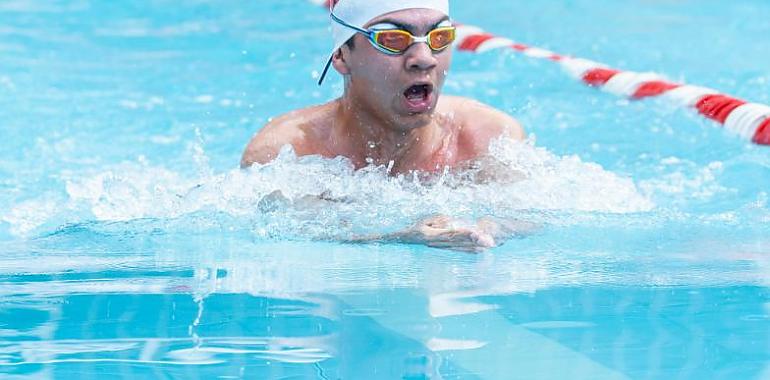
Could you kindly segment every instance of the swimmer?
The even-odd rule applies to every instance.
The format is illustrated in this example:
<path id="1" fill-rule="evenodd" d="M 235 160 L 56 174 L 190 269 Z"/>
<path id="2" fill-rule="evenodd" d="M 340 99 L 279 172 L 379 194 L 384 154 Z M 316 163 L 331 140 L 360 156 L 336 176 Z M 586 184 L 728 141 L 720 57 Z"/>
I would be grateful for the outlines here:
<path id="1" fill-rule="evenodd" d="M 276 158 L 283 146 L 291 145 L 298 156 L 315 155 L 328 158 L 345 157 L 358 169 L 371 165 L 390 166 L 392 174 L 437 173 L 447 169 L 458 169 L 488 153 L 490 142 L 497 139 L 524 140 L 524 130 L 515 119 L 501 111 L 467 98 L 442 95 L 442 90 L 452 57 L 452 47 L 456 31 L 449 16 L 449 0 L 336 0 L 330 14 L 335 47 L 319 81 L 319 86 L 332 66 L 344 79 L 344 94 L 339 98 L 323 105 L 297 110 L 273 119 L 250 141 L 242 157 L 241 165 L 244 169 L 256 163 L 265 164 Z M 365 239 L 369 241 L 394 241 L 469 251 L 477 251 L 496 246 L 514 231 L 509 224 L 486 219 L 473 223 L 459 223 L 446 216 L 428 218 L 407 231 Z"/>

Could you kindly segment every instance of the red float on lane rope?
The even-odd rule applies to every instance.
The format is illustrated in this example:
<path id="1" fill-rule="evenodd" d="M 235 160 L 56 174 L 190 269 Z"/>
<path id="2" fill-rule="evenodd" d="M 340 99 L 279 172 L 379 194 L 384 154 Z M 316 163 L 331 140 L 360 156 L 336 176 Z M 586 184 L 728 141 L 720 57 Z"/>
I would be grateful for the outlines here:
<path id="1" fill-rule="evenodd" d="M 724 124 L 730 114 L 737 108 L 747 103 L 747 102 L 724 95 L 709 95 L 702 98 L 696 105 L 696 109 L 703 115 L 722 124 Z"/>
<path id="2" fill-rule="evenodd" d="M 475 52 L 483 43 L 495 38 L 492 34 L 482 34 L 472 35 L 459 42 L 457 46 L 458 50 L 465 51 L 471 51 Z"/>
<path id="3" fill-rule="evenodd" d="M 757 130 L 753 138 L 753 142 L 757 144 L 766 145 L 770 145 L 770 118 L 767 118 L 760 126 Z"/>
<path id="4" fill-rule="evenodd" d="M 642 84 L 636 91 L 631 98 L 638 99 L 642 99 L 642 98 L 659 96 L 673 89 L 681 87 L 680 84 L 671 83 L 663 81 L 650 81 Z"/>
<path id="5" fill-rule="evenodd" d="M 600 68 L 596 68 L 588 71 L 584 74 L 582 78 L 584 82 L 590 86 L 595 87 L 600 87 L 604 85 L 611 79 L 621 71 L 616 70 Z"/>

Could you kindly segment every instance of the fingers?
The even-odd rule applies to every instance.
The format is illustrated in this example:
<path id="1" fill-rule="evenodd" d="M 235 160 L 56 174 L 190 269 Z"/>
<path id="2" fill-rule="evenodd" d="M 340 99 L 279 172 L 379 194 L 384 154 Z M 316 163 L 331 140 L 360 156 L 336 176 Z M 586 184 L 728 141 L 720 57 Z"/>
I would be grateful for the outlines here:
<path id="1" fill-rule="evenodd" d="M 478 246 L 486 248 L 492 248 L 496 246 L 496 243 L 494 239 L 491 235 L 485 233 L 483 234 L 473 234 L 472 238 Z"/>
<path id="2" fill-rule="evenodd" d="M 426 219 L 411 229 L 412 233 L 403 236 L 410 235 L 413 239 L 408 242 L 421 243 L 431 247 L 469 252 L 481 252 L 489 248 L 495 247 L 496 243 L 493 235 L 486 232 L 481 226 L 463 227 L 454 225 L 454 219 L 445 215 L 438 215 Z M 409 239 L 402 239 L 398 239 L 403 242 Z"/>
<path id="3" fill-rule="evenodd" d="M 426 243 L 431 247 L 464 251 L 469 252 L 481 252 L 485 250 L 496 246 L 494 238 L 490 235 L 471 230 L 463 230 L 461 231 L 453 231 L 450 233 L 437 236 L 430 240 Z"/>

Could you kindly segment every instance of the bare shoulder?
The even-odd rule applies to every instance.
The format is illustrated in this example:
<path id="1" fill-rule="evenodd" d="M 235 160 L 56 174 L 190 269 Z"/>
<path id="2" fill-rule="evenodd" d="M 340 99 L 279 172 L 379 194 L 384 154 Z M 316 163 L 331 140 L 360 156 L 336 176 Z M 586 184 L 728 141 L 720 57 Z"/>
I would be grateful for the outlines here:
<path id="1" fill-rule="evenodd" d="M 274 118 L 267 123 L 251 140 L 244 151 L 241 161 L 241 167 L 246 168 L 256 163 L 265 164 L 276 158 L 282 148 L 287 145 L 291 145 L 300 156 L 307 147 L 307 134 L 309 129 L 328 112 L 329 104 L 293 111 Z"/>
<path id="2" fill-rule="evenodd" d="M 439 106 L 439 112 L 451 115 L 455 122 L 459 124 L 462 129 L 459 136 L 463 145 L 478 154 L 486 151 L 491 140 L 504 136 L 514 140 L 524 140 L 526 136 L 523 128 L 515 118 L 502 111 L 473 99 L 453 96 L 444 96 Z"/>
<path id="3" fill-rule="evenodd" d="M 446 96 L 441 99 L 445 102 L 444 107 L 454 113 L 454 117 L 463 124 L 464 128 L 467 132 L 489 134 L 500 136 L 504 134 L 513 139 L 522 140 L 526 137 L 523 128 L 517 120 L 508 114 L 500 110 L 480 102 L 474 99 L 454 96 Z"/>

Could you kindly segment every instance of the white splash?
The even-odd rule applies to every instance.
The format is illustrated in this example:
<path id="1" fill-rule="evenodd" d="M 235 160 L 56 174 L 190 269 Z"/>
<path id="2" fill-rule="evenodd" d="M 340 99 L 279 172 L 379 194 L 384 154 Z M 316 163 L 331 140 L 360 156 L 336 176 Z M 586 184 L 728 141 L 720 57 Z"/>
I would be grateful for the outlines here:
<path id="1" fill-rule="evenodd" d="M 216 175 L 207 170 L 199 170 L 198 176 L 188 176 L 144 163 L 123 164 L 96 175 L 72 179 L 66 183 L 66 201 L 62 202 L 45 197 L 12 207 L 1 219 L 12 224 L 13 233 L 24 236 L 47 222 L 46 215 L 58 215 L 57 224 L 80 223 L 94 220 L 108 222 L 151 218 L 169 220 L 192 214 L 233 217 L 250 226 L 259 235 L 271 236 L 298 235 L 308 237 L 328 236 L 349 231 L 381 231 L 404 226 L 426 216 L 439 213 L 466 219 L 491 214 L 498 217 L 515 217 L 524 210 L 556 210 L 611 213 L 651 211 L 653 204 L 638 192 L 633 182 L 575 157 L 559 157 L 530 143 L 514 143 L 501 141 L 493 144 L 490 157 L 456 173 L 444 173 L 428 180 L 420 180 L 413 176 L 390 176 L 386 167 L 369 167 L 356 171 L 348 160 L 342 158 L 298 157 L 287 146 L 274 162 L 244 170 L 236 169 Z M 207 162 L 197 162 L 206 169 Z"/>
<path id="2" fill-rule="evenodd" d="M 720 184 L 717 178 L 724 170 L 724 163 L 718 161 L 712 162 L 702 168 L 693 162 L 672 157 L 661 160 L 661 175 L 653 179 L 640 182 L 640 188 L 647 194 L 660 194 L 674 197 L 679 196 L 688 201 L 695 200 L 708 200 L 718 194 L 723 193 L 730 190 Z"/>

